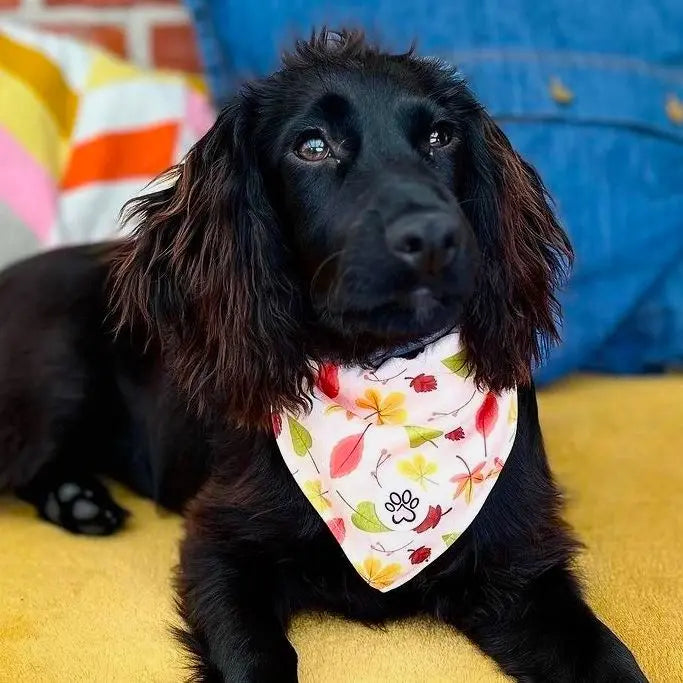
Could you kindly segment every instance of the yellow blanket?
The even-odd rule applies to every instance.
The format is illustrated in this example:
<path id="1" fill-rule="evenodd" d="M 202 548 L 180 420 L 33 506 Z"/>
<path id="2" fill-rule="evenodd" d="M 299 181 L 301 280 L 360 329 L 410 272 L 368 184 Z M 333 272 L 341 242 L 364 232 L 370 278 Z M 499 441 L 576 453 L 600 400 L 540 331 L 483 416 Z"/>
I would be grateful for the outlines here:
<path id="1" fill-rule="evenodd" d="M 589 586 L 589 600 L 602 618 L 630 645 L 651 681 L 674 683 L 683 679 L 683 377 L 649 379 L 577 379 L 540 395 L 542 422 L 554 471 L 569 495 L 568 515 L 589 548 L 582 561 Z M 10 498 L 0 499 L 0 682 L 37 683 L 180 681 L 183 675 L 183 660 L 166 628 L 174 619 L 171 603 L 170 575 L 181 530 L 178 518 L 158 514 L 150 503 L 117 489 L 118 499 L 135 514 L 127 531 L 116 537 L 100 539 L 74 537 L 34 518 L 31 508 Z M 297 619 L 290 635 L 300 655 L 301 683 L 482 682 L 504 680 L 492 664 L 461 637 L 436 623 L 421 621 L 397 624 L 381 631 L 316 614 Z"/>

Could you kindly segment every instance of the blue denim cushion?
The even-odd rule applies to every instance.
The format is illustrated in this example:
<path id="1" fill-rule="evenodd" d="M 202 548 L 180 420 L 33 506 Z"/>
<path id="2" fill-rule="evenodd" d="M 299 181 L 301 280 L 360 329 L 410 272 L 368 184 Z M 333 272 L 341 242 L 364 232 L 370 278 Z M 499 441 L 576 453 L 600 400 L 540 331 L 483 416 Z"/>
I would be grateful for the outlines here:
<path id="1" fill-rule="evenodd" d="M 321 24 L 362 26 L 391 49 L 402 50 L 417 36 L 421 53 L 437 55 L 457 64 L 494 117 L 499 121 L 519 151 L 537 167 L 548 186 L 577 251 L 577 263 L 570 285 L 562 297 L 565 315 L 564 342 L 536 374 L 541 383 L 578 369 L 618 372 L 643 372 L 683 363 L 683 126 L 667 116 L 666 98 L 677 97 L 683 104 L 683 3 L 678 0 L 601 2 L 548 0 L 463 0 L 459 2 L 384 0 L 331 3 L 308 0 L 237 2 L 230 0 L 186 0 L 195 16 L 210 81 L 216 98 L 220 102 L 246 77 L 267 73 L 277 65 L 280 49 Z M 570 92 L 569 103 L 561 104 L 550 90 L 554 80 Z"/>

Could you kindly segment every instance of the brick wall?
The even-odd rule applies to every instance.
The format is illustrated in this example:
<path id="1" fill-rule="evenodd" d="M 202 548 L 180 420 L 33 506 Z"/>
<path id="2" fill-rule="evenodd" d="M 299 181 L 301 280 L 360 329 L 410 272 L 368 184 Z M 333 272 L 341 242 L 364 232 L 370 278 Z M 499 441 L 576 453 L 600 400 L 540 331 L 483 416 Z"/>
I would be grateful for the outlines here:
<path id="1" fill-rule="evenodd" d="M 10 18 L 19 22 L 74 36 L 98 45 L 118 55 L 125 57 L 142 66 L 154 66 L 196 72 L 202 70 L 193 30 L 187 13 L 179 0 L 0 0 L 0 19 Z"/>

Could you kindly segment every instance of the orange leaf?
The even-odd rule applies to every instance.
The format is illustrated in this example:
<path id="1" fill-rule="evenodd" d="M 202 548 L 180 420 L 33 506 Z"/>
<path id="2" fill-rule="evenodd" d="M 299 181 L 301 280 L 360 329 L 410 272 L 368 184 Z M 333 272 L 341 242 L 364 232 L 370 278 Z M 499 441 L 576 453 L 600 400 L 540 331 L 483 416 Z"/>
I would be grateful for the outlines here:
<path id="1" fill-rule="evenodd" d="M 469 504 L 472 500 L 474 492 L 474 488 L 476 484 L 481 484 L 486 480 L 482 470 L 487 461 L 482 461 L 466 473 L 459 474 L 451 477 L 450 481 L 458 484 L 455 492 L 453 498 L 457 498 L 464 492 L 465 501 Z"/>
<path id="2" fill-rule="evenodd" d="M 456 498 L 460 496 L 463 491 L 467 488 L 468 490 L 465 495 L 465 500 L 469 503 L 471 499 L 472 487 L 471 479 L 469 474 L 464 474 L 452 479 L 452 481 L 458 481 L 458 485 L 455 492 L 453 497 Z"/>
<path id="3" fill-rule="evenodd" d="M 482 470 L 486 464 L 486 461 L 482 461 L 473 468 L 470 473 L 475 480 L 479 482 L 483 481 L 483 475 L 479 474 L 483 471 Z"/>

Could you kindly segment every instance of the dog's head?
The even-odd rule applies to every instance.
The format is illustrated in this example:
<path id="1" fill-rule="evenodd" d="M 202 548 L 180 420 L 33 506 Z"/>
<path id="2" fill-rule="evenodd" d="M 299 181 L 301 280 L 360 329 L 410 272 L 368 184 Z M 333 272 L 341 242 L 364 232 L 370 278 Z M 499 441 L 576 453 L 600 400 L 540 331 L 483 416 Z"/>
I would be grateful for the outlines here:
<path id="1" fill-rule="evenodd" d="M 171 174 L 173 185 L 132 202 L 129 214 L 139 219 L 135 234 L 121 246 L 115 265 L 113 298 L 122 325 L 142 325 L 158 339 L 176 377 L 201 408 L 219 408 L 244 423 L 262 422 L 273 410 L 302 404 L 317 361 L 364 362 L 370 354 L 458 326 L 477 380 L 495 390 L 530 381 L 531 364 L 540 358 L 545 344 L 556 337 L 555 289 L 572 254 L 548 204 L 543 185 L 534 170 L 520 158 L 453 69 L 411 54 L 388 55 L 368 45 L 360 33 L 322 33 L 298 46 L 274 75 L 248 84 L 220 114 L 214 126 Z"/>

